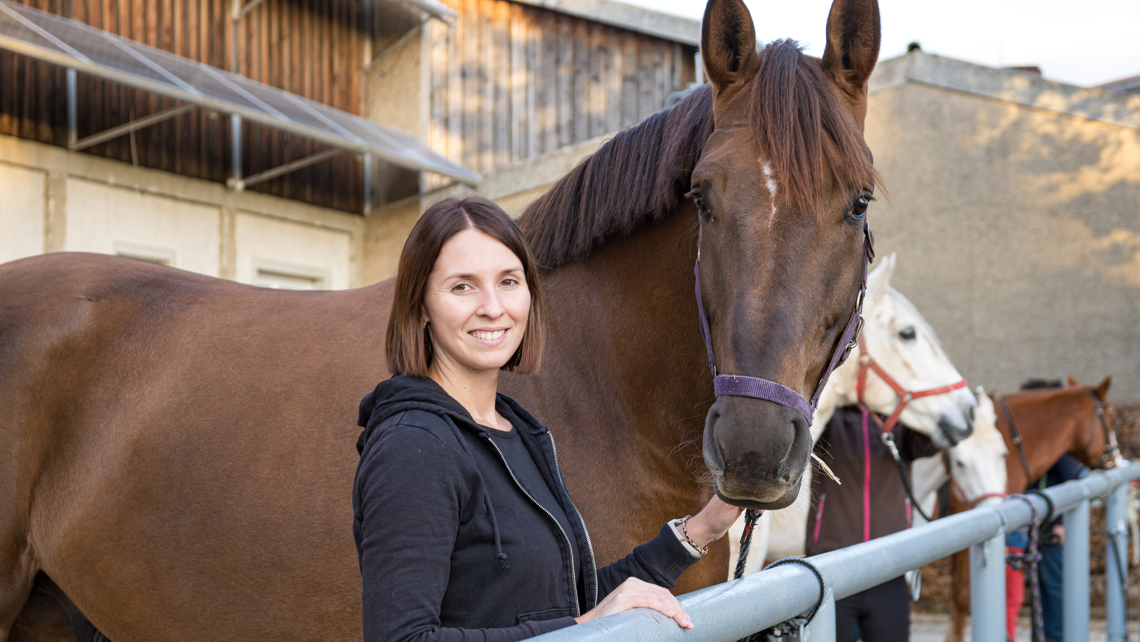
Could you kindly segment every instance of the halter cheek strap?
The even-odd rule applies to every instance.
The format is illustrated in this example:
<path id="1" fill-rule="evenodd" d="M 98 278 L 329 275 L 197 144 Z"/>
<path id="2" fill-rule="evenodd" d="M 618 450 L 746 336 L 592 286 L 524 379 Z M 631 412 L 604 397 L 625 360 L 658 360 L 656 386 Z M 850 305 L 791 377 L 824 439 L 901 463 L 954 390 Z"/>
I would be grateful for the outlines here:
<path id="1" fill-rule="evenodd" d="M 856 345 L 863 323 L 861 313 L 862 305 L 867 285 L 868 267 L 874 256 L 873 238 L 865 221 L 863 228 L 864 244 L 862 259 L 860 291 L 852 314 L 832 354 L 810 401 L 804 398 L 800 393 L 777 382 L 761 378 L 742 375 L 727 375 L 718 373 L 715 363 L 707 315 L 704 309 L 701 293 L 700 254 L 700 235 L 698 239 L 698 254 L 694 269 L 695 279 L 695 290 L 702 336 L 705 344 L 716 396 L 736 396 L 763 399 L 794 409 L 804 415 L 810 427 L 819 397 L 831 373 L 842 364 Z"/>

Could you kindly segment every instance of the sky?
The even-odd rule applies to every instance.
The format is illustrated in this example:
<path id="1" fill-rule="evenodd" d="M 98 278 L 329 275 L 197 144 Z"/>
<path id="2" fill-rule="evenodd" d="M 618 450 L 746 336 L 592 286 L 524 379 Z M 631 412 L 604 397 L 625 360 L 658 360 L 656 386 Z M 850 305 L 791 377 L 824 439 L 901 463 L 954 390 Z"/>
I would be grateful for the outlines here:
<path id="1" fill-rule="evenodd" d="M 902 55 L 911 41 L 918 41 L 925 52 L 996 67 L 1038 65 L 1046 78 L 1081 86 L 1091 86 L 1140 74 L 1140 0 L 879 0 L 882 28 L 881 59 Z M 831 2 L 826 0 L 745 0 L 756 24 L 758 39 L 764 43 L 781 37 L 798 40 L 810 55 L 821 56 L 824 44 L 824 28 Z M 706 3 L 701 0 L 621 0 L 628 3 L 701 20 Z"/>

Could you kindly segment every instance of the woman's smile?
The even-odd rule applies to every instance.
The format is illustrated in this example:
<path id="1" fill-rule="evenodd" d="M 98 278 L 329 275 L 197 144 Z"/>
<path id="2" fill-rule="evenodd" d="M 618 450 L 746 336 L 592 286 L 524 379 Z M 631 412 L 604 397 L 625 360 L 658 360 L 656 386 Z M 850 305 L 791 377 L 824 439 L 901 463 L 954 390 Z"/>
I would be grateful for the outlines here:
<path id="1" fill-rule="evenodd" d="M 480 342 L 489 346 L 497 346 L 501 343 L 504 336 L 507 332 L 507 328 L 501 328 L 497 329 L 490 329 L 474 330 L 468 333 Z"/>

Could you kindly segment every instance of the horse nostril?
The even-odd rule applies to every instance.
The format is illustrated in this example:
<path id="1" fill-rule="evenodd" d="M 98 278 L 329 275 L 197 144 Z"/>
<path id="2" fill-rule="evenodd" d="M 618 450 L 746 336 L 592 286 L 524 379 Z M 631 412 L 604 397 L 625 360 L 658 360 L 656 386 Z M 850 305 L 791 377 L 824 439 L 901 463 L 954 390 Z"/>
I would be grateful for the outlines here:
<path id="1" fill-rule="evenodd" d="M 970 423 L 974 423 L 976 415 L 976 410 L 975 406 L 970 406 L 967 415 Z"/>

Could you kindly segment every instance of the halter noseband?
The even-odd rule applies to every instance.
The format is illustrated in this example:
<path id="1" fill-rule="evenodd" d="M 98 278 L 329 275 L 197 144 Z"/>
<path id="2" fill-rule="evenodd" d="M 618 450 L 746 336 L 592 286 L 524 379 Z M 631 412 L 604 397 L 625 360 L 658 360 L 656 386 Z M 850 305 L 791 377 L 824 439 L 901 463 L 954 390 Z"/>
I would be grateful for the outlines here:
<path id="1" fill-rule="evenodd" d="M 861 314 L 863 300 L 867 286 L 868 267 L 874 256 L 873 239 L 865 220 L 863 230 L 864 241 L 862 259 L 860 291 L 853 311 L 810 401 L 804 398 L 799 392 L 774 381 L 752 376 L 719 374 L 715 364 L 707 315 L 704 309 L 701 293 L 700 248 L 703 226 L 699 232 L 697 258 L 694 269 L 696 298 L 702 335 L 706 348 L 716 396 L 733 396 L 748 397 L 766 400 L 791 408 L 801 413 L 806 419 L 808 426 L 812 424 L 814 411 L 821 393 L 831 373 L 844 362 L 856 344 L 864 323 Z"/>
<path id="2" fill-rule="evenodd" d="M 898 395 L 899 400 L 894 410 L 883 425 L 882 429 L 885 434 L 889 434 L 897 423 L 902 413 L 912 400 L 921 398 L 946 394 L 968 386 L 967 380 L 963 378 L 954 384 L 917 391 L 909 391 L 895 380 L 872 358 L 867 349 L 863 339 L 860 335 L 858 342 L 861 353 L 859 359 L 860 366 L 857 378 L 857 397 L 859 406 L 865 409 L 864 395 L 870 370 L 874 372 Z"/>

